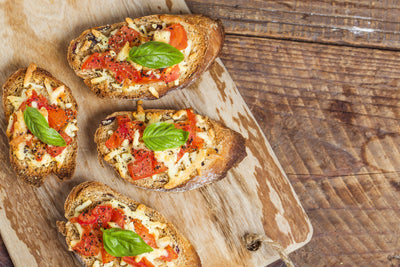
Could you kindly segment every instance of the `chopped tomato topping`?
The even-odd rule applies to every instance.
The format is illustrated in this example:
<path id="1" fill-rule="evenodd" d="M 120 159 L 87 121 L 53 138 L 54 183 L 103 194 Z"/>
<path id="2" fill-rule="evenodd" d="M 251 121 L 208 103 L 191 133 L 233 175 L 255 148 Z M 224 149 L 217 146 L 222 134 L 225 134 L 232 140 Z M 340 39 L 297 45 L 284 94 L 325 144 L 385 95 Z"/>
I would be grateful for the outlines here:
<path id="1" fill-rule="evenodd" d="M 177 153 L 177 158 L 176 162 L 178 162 L 183 156 L 186 152 L 186 151 L 182 146 L 181 148 L 178 154 Z"/>
<path id="2" fill-rule="evenodd" d="M 143 257 L 141 261 L 139 262 L 145 264 L 146 267 L 155 267 L 147 258 Z"/>
<path id="3" fill-rule="evenodd" d="M 121 144 L 122 144 L 123 140 L 121 140 L 117 132 L 115 131 L 109 138 L 106 142 L 105 144 L 107 148 L 112 149 L 118 148 Z"/>
<path id="4" fill-rule="evenodd" d="M 105 69 L 109 70 L 113 73 L 116 80 L 120 83 L 124 82 L 128 84 L 128 85 L 133 83 L 140 84 L 145 84 L 153 82 L 163 81 L 168 82 L 175 80 L 179 77 L 179 67 L 168 68 L 162 71 L 160 69 L 154 70 L 149 73 L 146 71 L 139 71 L 132 65 L 126 61 L 120 61 L 118 62 L 113 59 L 109 51 L 102 53 L 95 53 L 88 57 L 82 65 L 81 70 L 92 69 Z"/>
<path id="5" fill-rule="evenodd" d="M 162 80 L 167 83 L 174 81 L 179 78 L 180 74 L 179 64 L 174 66 L 175 67 L 169 68 L 164 69 L 161 73 L 161 80 Z"/>
<path id="6" fill-rule="evenodd" d="M 125 44 L 127 42 L 129 42 L 131 48 L 134 44 L 134 41 L 137 40 L 140 35 L 139 32 L 138 32 L 133 29 L 126 26 L 123 26 L 112 36 L 109 38 L 108 43 L 111 49 L 115 50 L 117 54 Z"/>
<path id="7" fill-rule="evenodd" d="M 110 149 L 114 149 L 120 147 L 122 143 L 125 139 L 132 141 L 134 133 L 138 129 L 141 137 L 145 128 L 146 127 L 144 123 L 139 121 L 131 121 L 129 117 L 125 116 L 117 116 L 118 127 L 109 138 L 105 143 L 106 147 Z"/>
<path id="8" fill-rule="evenodd" d="M 95 256 L 99 254 L 101 246 L 102 246 L 102 233 L 100 229 L 92 228 L 83 226 L 84 231 L 83 232 L 81 240 L 75 245 L 72 249 L 85 256 Z"/>
<path id="9" fill-rule="evenodd" d="M 47 153 L 48 153 L 53 157 L 55 157 L 62 153 L 66 146 L 62 147 L 56 146 L 48 145 L 46 149 Z M 67 146 L 72 142 L 72 138 L 69 136 L 64 132 L 60 132 L 60 134 L 64 139 L 66 142 Z"/>
<path id="10" fill-rule="evenodd" d="M 153 248 L 158 248 L 154 235 L 150 233 L 148 229 L 142 224 L 140 220 L 136 219 L 133 219 L 135 231 L 145 242 L 147 244 Z"/>
<path id="11" fill-rule="evenodd" d="M 124 115 L 120 115 L 122 116 L 117 116 L 116 118 L 118 126 L 120 126 L 126 123 L 131 121 L 132 120 L 128 117 L 130 116 Z"/>
<path id="12" fill-rule="evenodd" d="M 100 226 L 98 227 L 108 228 L 108 222 L 110 222 L 112 218 L 113 210 L 111 205 L 98 205 L 100 206 L 96 206 L 92 211 L 92 215 L 96 217 L 97 219 L 97 224 Z"/>
<path id="13" fill-rule="evenodd" d="M 128 170 L 133 180 L 137 180 L 152 176 L 152 175 L 161 173 L 167 170 L 167 168 L 164 164 L 159 162 L 155 159 L 153 151 L 145 150 L 132 150 L 132 154 L 134 157 L 134 162 L 128 163 Z"/>
<path id="14" fill-rule="evenodd" d="M 165 29 L 168 31 L 170 31 L 171 34 L 169 43 L 172 47 L 173 46 L 179 50 L 182 50 L 186 48 L 187 46 L 187 34 L 184 28 L 181 24 L 173 24 Z"/>
<path id="15" fill-rule="evenodd" d="M 55 105 L 52 105 L 47 107 L 48 115 L 48 122 L 50 127 L 53 128 L 58 131 L 60 130 L 76 117 L 76 111 L 70 110 L 72 109 L 64 110 L 59 107 Z"/>
<path id="16" fill-rule="evenodd" d="M 111 221 L 114 222 L 122 228 L 123 228 L 125 223 L 124 218 L 124 213 L 122 209 L 116 209 L 114 208 L 112 212 L 112 214 Z"/>
<path id="17" fill-rule="evenodd" d="M 189 136 L 187 142 L 182 147 L 177 157 L 177 161 L 181 159 L 184 154 L 184 153 L 189 152 L 195 151 L 201 149 L 204 145 L 204 140 L 197 135 L 195 134 L 198 130 L 196 126 L 196 119 L 195 114 L 190 110 L 192 109 L 186 109 L 187 113 L 188 121 L 184 122 L 176 123 L 175 126 L 177 128 L 182 129 L 189 132 Z"/>
<path id="18" fill-rule="evenodd" d="M 167 251 L 168 255 L 166 256 L 161 256 L 160 258 L 163 260 L 167 261 L 171 261 L 178 258 L 178 253 L 169 245 L 165 248 Z"/>
<path id="19" fill-rule="evenodd" d="M 77 222 L 82 225 L 89 225 L 93 224 L 97 221 L 97 217 L 93 215 L 91 211 L 85 211 L 80 214 L 77 219 Z"/>
<path id="20" fill-rule="evenodd" d="M 32 89 L 32 93 L 30 97 L 20 105 L 19 110 L 20 108 L 23 112 L 25 110 L 27 105 L 30 106 L 32 106 L 32 102 L 35 102 L 37 105 L 37 107 L 40 111 L 40 108 L 45 107 L 46 109 L 48 105 L 48 101 L 47 98 L 42 95 L 38 95 L 36 91 Z"/>
<path id="21" fill-rule="evenodd" d="M 134 267 L 154 267 L 154 265 L 144 257 L 145 258 L 142 258 L 140 262 L 136 262 L 135 257 L 123 257 L 122 259 L 127 263 L 133 266 Z"/>
<path id="22" fill-rule="evenodd" d="M 94 53 L 84 62 L 82 66 L 82 70 L 91 69 L 107 69 L 113 72 L 116 80 L 120 83 L 127 79 L 133 82 L 138 83 L 140 80 L 140 72 L 135 69 L 131 64 L 126 61 L 120 62 L 116 62 L 112 57 L 108 51 L 104 53 Z"/>
<path id="23" fill-rule="evenodd" d="M 103 245 L 101 249 L 102 263 L 104 264 L 108 263 L 114 260 L 117 257 L 110 255 L 105 249 Z"/>

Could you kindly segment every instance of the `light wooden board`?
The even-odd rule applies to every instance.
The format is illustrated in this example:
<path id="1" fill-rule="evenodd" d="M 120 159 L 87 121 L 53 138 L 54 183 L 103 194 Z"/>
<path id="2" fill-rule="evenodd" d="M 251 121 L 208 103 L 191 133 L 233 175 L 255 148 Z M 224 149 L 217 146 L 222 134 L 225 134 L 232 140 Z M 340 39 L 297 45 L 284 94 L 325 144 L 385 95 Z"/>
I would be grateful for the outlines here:
<path id="1" fill-rule="evenodd" d="M 265 234 L 285 247 L 290 252 L 302 246 L 309 241 L 312 235 L 312 227 L 270 146 L 220 60 L 216 61 L 209 71 L 189 88 L 172 93 L 157 101 L 145 101 L 145 107 L 174 108 L 193 107 L 196 112 L 224 122 L 227 126 L 243 134 L 247 141 L 247 157 L 237 167 L 232 169 L 224 180 L 197 190 L 183 193 L 149 192 L 135 188 L 115 176 L 110 167 L 103 168 L 99 165 L 93 137 L 97 125 L 107 114 L 119 110 L 135 110 L 135 101 L 103 100 L 95 97 L 69 67 L 65 57 L 69 41 L 77 36 L 86 28 L 121 21 L 127 16 L 134 17 L 157 13 L 190 13 L 183 1 L 105 1 L 14 1 L 0 4 L 0 23 L 3 32 L 0 41 L 3 52 L 0 61 L 0 82 L 4 82 L 9 75 L 19 68 L 26 67 L 31 61 L 44 68 L 71 87 L 80 107 L 78 117 L 79 131 L 79 149 L 77 170 L 72 180 L 62 183 L 50 176 L 41 188 L 32 188 L 16 178 L 9 166 L 7 139 L 5 135 L 6 123 L 1 110 L 0 177 L 0 231 L 14 264 L 18 266 L 73 266 L 79 264 L 74 255 L 68 251 L 63 237 L 57 233 L 55 222 L 63 219 L 63 203 L 72 187 L 86 180 L 96 180 L 106 183 L 118 191 L 163 213 L 192 243 L 198 252 L 204 266 L 263 266 L 278 259 L 277 253 L 265 245 L 255 252 L 247 251 L 241 239 L 247 233 Z"/>

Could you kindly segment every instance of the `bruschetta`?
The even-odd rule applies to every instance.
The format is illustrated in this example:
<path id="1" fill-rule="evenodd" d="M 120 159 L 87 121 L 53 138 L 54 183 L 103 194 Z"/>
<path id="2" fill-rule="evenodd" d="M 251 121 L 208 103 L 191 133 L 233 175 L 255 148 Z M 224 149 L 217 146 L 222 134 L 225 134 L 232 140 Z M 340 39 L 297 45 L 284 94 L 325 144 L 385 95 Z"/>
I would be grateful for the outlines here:
<path id="1" fill-rule="evenodd" d="M 6 119 L 8 123 L 6 134 L 9 138 L 10 150 L 10 162 L 17 175 L 26 182 L 34 186 L 40 186 L 47 175 L 53 173 L 61 180 L 70 179 L 75 171 L 77 148 L 77 104 L 69 88 L 46 71 L 31 63 L 28 68 L 18 70 L 8 78 L 3 87 L 3 105 Z"/>
<path id="2" fill-rule="evenodd" d="M 201 15 L 152 15 L 134 19 L 127 18 L 124 22 L 93 28 L 85 31 L 70 43 L 68 50 L 68 62 L 77 75 L 81 77 L 89 88 L 99 97 L 105 97 L 135 99 L 156 99 L 175 89 L 186 87 L 209 67 L 221 50 L 224 38 L 224 31 L 221 21 L 212 19 Z"/>
<path id="3" fill-rule="evenodd" d="M 95 140 L 100 158 L 102 158 L 111 165 L 119 176 L 138 187 L 151 190 L 168 191 L 185 191 L 202 186 L 223 178 L 231 167 L 238 163 L 246 156 L 245 145 L 245 139 L 238 133 L 209 118 L 194 113 L 192 109 L 174 110 L 143 110 L 141 101 L 138 101 L 137 112 L 116 112 L 106 117 L 101 123 L 95 134 Z"/>
<path id="4" fill-rule="evenodd" d="M 65 236 L 69 250 L 74 251 L 84 263 L 87 266 L 93 267 L 108 266 L 142 267 L 201 266 L 200 260 L 195 250 L 188 240 L 178 232 L 176 228 L 158 212 L 118 193 L 109 187 L 99 182 L 85 182 L 75 187 L 70 193 L 64 205 L 66 218 L 69 222 L 58 221 L 57 225 L 60 232 Z"/>

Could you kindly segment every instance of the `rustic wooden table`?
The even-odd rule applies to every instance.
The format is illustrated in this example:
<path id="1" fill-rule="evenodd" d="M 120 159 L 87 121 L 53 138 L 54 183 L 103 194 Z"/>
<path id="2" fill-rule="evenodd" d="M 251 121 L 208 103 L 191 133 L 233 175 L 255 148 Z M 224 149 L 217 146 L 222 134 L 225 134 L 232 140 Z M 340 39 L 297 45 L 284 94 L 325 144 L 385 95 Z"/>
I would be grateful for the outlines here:
<path id="1" fill-rule="evenodd" d="M 398 1 L 351 0 L 345 1 L 309 1 L 304 0 L 268 1 L 187 0 L 188 4 L 193 13 L 199 13 L 222 19 L 226 29 L 226 41 L 221 58 L 272 146 L 313 224 L 314 234 L 312 241 L 304 247 L 289 256 L 297 266 L 400 266 L 400 259 L 400 125 L 400 94 L 398 90 L 400 83 L 400 10 Z M 5 247 L 0 239 L 0 266 L 13 266 Z M 281 261 L 272 266 L 284 266 Z"/>

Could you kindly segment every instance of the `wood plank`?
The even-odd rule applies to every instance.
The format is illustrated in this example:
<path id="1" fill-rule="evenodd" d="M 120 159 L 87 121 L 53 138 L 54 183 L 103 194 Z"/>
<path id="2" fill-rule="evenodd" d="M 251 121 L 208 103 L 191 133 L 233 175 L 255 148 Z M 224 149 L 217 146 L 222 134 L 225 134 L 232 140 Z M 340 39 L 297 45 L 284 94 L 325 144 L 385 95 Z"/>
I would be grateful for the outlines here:
<path id="1" fill-rule="evenodd" d="M 398 266 L 400 231 L 398 221 L 400 217 L 400 167 L 399 163 L 400 131 L 399 74 L 400 60 L 396 52 L 274 40 L 227 36 L 227 41 L 221 57 L 247 104 L 259 123 L 293 185 L 315 228 L 314 237 L 308 245 L 290 255 L 297 266 L 382 266 Z"/>
<path id="2" fill-rule="evenodd" d="M 387 1 L 362 0 L 336 1 L 313 1 L 305 0 L 269 1 L 255 0 L 251 1 L 207 0 L 187 0 L 190 9 L 195 13 L 205 14 L 222 19 L 228 33 L 232 34 L 264 37 L 336 44 L 391 49 L 400 49 L 400 9 L 397 2 Z"/>
<path id="3" fill-rule="evenodd" d="M 204 266 L 228 266 L 233 263 L 238 266 L 263 266 L 278 259 L 277 253 L 267 246 L 262 246 L 258 251 L 248 252 L 241 239 L 247 233 L 265 234 L 278 242 L 290 252 L 304 245 L 311 238 L 312 228 L 290 184 L 262 132 L 220 60 L 216 62 L 208 72 L 191 87 L 171 94 L 157 101 L 145 101 L 145 107 L 173 108 L 177 109 L 191 106 L 198 112 L 222 121 L 228 126 L 242 133 L 247 140 L 247 158 L 238 166 L 230 171 L 227 178 L 213 185 L 186 193 L 168 194 L 160 192 L 149 192 L 132 187 L 115 177 L 110 167 L 100 168 L 93 138 L 98 123 L 108 114 L 117 110 L 135 110 L 134 102 L 129 101 L 97 99 L 67 65 L 66 49 L 70 40 L 87 28 L 119 21 L 128 16 L 137 17 L 147 14 L 168 12 L 177 13 L 187 13 L 188 9 L 183 1 L 96 1 L 75 2 L 53 1 L 44 6 L 36 1 L 20 1 L 0 3 L 0 22 L 5 33 L 0 43 L 6 52 L 0 61 L 0 82 L 17 69 L 26 66 L 32 61 L 45 68 L 71 87 L 80 107 L 78 124 L 80 128 L 78 162 L 75 178 L 69 182 L 61 183 L 54 179 L 48 179 L 41 188 L 31 188 L 15 177 L 9 165 L 7 139 L 5 135 L 6 124 L 2 110 L 0 128 L 2 132 L 0 146 L 0 177 L 1 181 L 0 196 L 0 230 L 15 266 L 26 266 L 27 261 L 32 266 L 76 266 L 78 262 L 71 252 L 67 251 L 65 240 L 56 230 L 55 220 L 63 220 L 63 202 L 72 187 L 86 180 L 96 180 L 106 183 L 118 191 L 136 200 L 160 211 L 184 233 L 197 249 Z"/>

